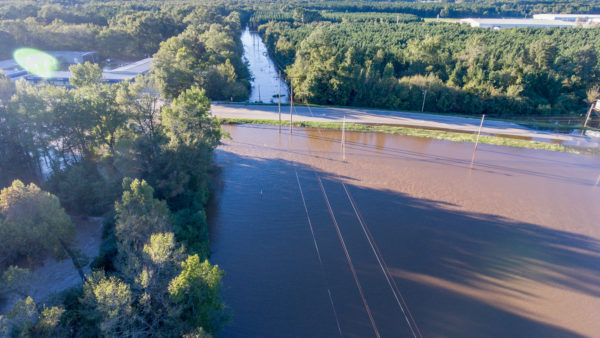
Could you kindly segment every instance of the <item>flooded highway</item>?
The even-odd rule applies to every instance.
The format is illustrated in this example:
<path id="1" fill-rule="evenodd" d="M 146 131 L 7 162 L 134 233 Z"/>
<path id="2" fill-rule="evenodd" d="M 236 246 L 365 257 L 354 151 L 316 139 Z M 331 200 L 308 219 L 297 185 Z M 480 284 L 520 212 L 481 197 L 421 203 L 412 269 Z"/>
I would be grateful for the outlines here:
<path id="1" fill-rule="evenodd" d="M 274 63 L 269 56 L 267 48 L 258 33 L 250 31 L 247 27 L 241 35 L 241 40 L 243 45 L 244 51 L 243 57 L 248 61 L 249 69 L 253 77 L 251 93 L 249 98 L 249 102 L 277 103 L 279 92 L 281 93 L 281 102 L 284 103 L 288 102 L 288 89 L 287 85 L 284 81 L 279 79 L 278 71 Z"/>
<path id="2" fill-rule="evenodd" d="M 595 186 L 600 170 L 599 157 L 485 145 L 479 145 L 475 163 L 471 166 L 472 144 L 375 133 L 346 133 L 346 161 L 342 160 L 340 131 L 312 129 L 279 130 L 272 126 L 241 125 L 223 127 L 231 136 L 215 153 L 218 168 L 217 183 L 208 216 L 211 233 L 211 260 L 225 270 L 223 297 L 234 317 L 222 337 L 282 337 L 297 336 L 332 337 L 539 336 L 590 336 L 600 331 L 600 195 L 600 187 Z"/>

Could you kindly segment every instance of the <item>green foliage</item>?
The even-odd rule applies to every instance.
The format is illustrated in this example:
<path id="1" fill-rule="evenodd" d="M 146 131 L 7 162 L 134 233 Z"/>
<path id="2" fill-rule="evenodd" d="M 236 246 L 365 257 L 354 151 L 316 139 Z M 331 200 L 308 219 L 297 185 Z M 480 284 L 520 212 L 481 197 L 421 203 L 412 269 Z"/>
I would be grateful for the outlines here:
<path id="1" fill-rule="evenodd" d="M 153 264 L 159 267 L 164 267 L 168 262 L 178 261 L 177 257 L 181 254 L 180 250 L 177 250 L 177 244 L 173 233 L 157 233 L 152 235 L 148 244 L 145 244 L 142 251 L 150 260 Z"/>
<path id="2" fill-rule="evenodd" d="M 71 213 L 97 216 L 103 214 L 112 207 L 112 203 L 120 194 L 120 185 L 116 182 L 110 181 L 104 178 L 100 173 L 96 164 L 90 161 L 85 161 L 81 163 L 77 163 L 64 169 L 59 169 L 55 170 L 45 183 L 44 187 L 58 196 L 65 209 Z"/>
<path id="3" fill-rule="evenodd" d="M 208 225 L 207 224 L 206 215 L 203 209 L 197 210 L 186 208 L 178 211 L 174 215 L 174 232 L 178 240 L 179 241 L 184 244 L 188 251 L 188 252 L 199 255 L 202 259 L 206 259 L 210 255 Z"/>
<path id="4" fill-rule="evenodd" d="M 25 181 L 34 181 L 39 172 L 39 150 L 40 146 L 36 132 L 35 124 L 36 117 L 28 110 L 20 110 L 10 101 L 17 92 L 17 86 L 0 71 L 0 182 L 0 187 L 9 186 L 14 179 L 21 179 Z"/>
<path id="5" fill-rule="evenodd" d="M 86 215 L 103 215 L 114 205 L 114 220 L 108 215 L 103 228 L 103 239 L 99 257 L 90 265 L 98 271 L 88 276 L 83 288 L 70 290 L 64 294 L 65 312 L 43 311 L 16 326 L 6 318 L 0 318 L 2 335 L 17 329 L 25 335 L 71 336 L 207 336 L 223 326 L 222 305 L 218 299 L 218 287 L 213 280 L 205 297 L 197 294 L 194 306 L 207 306 L 190 310 L 188 302 L 178 302 L 170 294 L 169 285 L 181 272 L 188 253 L 198 253 L 204 261 L 209 255 L 208 236 L 204 207 L 207 202 L 211 156 L 221 137 L 220 127 L 209 114 L 210 98 L 243 100 L 248 96 L 250 75 L 241 57 L 243 49 L 239 38 L 243 15 L 226 7 L 187 5 L 88 3 L 68 7 L 54 4 L 18 6 L 16 10 L 0 6 L 0 42 L 9 47 L 24 45 L 53 50 L 98 50 L 102 57 L 121 59 L 148 57 L 155 53 L 153 76 L 139 77 L 133 82 L 111 85 L 101 82 L 101 67 L 87 63 L 70 67 L 73 88 L 29 85 L 23 81 L 13 83 L 0 74 L 0 184 L 7 185 L 15 178 L 44 182 L 44 187 L 58 195 L 69 212 Z M 74 232 L 70 223 L 71 232 L 59 231 L 48 215 L 66 217 L 55 196 L 40 198 L 43 209 L 28 213 L 21 211 L 19 220 L 14 216 L 18 206 L 11 202 L 6 213 L 3 207 L 5 190 L 0 196 L 0 265 L 5 266 L 22 257 L 37 259 L 47 252 L 66 250 L 79 270 L 88 263 L 77 251 L 67 249 Z M 13 285 L 24 278 L 17 268 L 9 268 L 3 290 L 15 292 Z M 33 228 L 36 236 L 29 242 L 20 239 L 27 228 Z M 194 286 L 203 284 L 193 279 L 208 276 L 189 277 Z M 17 184 L 8 189 L 34 189 Z"/>
<path id="6" fill-rule="evenodd" d="M 83 288 L 83 295 L 80 301 L 89 309 L 87 315 L 88 318 L 92 318 L 99 324 L 99 328 L 103 335 L 108 336 L 131 336 L 135 320 L 135 314 L 133 306 L 133 299 L 130 286 L 114 276 L 106 277 L 104 273 L 100 272 L 94 272 L 87 280 Z"/>
<path id="7" fill-rule="evenodd" d="M 165 202 L 154 199 L 153 195 L 154 189 L 145 181 L 126 179 L 123 182 L 123 195 L 121 201 L 116 202 L 115 206 L 116 214 L 116 220 L 115 235 L 118 241 L 119 246 L 119 250 L 128 256 L 135 251 L 140 251 L 153 233 L 164 232 L 168 230 L 170 226 L 170 212 Z"/>
<path id="8" fill-rule="evenodd" d="M 213 266 L 207 261 L 201 262 L 197 254 L 189 257 L 181 264 L 182 269 L 181 273 L 169 283 L 169 293 L 173 300 L 182 306 L 181 318 L 190 331 L 197 327 L 201 327 L 210 332 L 215 332 L 219 330 L 226 319 L 223 313 L 224 308 L 219 299 L 219 292 L 223 271 L 217 266 Z"/>
<path id="9" fill-rule="evenodd" d="M 188 88 L 198 86 L 205 89 L 211 99 L 230 99 L 241 100 L 246 98 L 249 94 L 249 74 L 246 66 L 241 59 L 243 49 L 240 41 L 236 36 L 240 31 L 240 18 L 235 12 L 223 19 L 214 19 L 219 22 L 208 25 L 202 22 L 202 17 L 210 14 L 195 11 L 185 19 L 190 23 L 184 32 L 163 42 L 158 52 L 154 55 L 153 68 L 153 76 L 161 93 L 166 97 L 172 99 L 177 97 Z"/>
<path id="10" fill-rule="evenodd" d="M 220 136 L 220 129 L 213 118 L 209 115 L 210 105 L 210 101 L 206 96 L 204 90 L 195 87 L 187 90 L 175 99 L 170 107 L 165 107 L 162 112 L 162 120 L 172 144 L 183 144 L 189 146 L 193 146 L 205 144 L 209 147 L 214 147 L 219 144 Z"/>
<path id="11" fill-rule="evenodd" d="M 346 130 L 365 132 L 375 132 L 429 138 L 459 142 L 468 142 L 475 143 L 477 136 L 476 134 L 414 128 L 407 127 L 380 125 L 371 125 L 347 123 Z M 582 153 L 590 153 L 594 154 L 598 152 L 592 149 L 588 151 L 577 148 L 570 147 L 559 144 L 537 141 L 525 140 L 494 136 L 481 136 L 478 143 L 483 143 L 504 146 L 567 152 L 579 154 Z M 294 121 L 294 127 L 330 129 L 342 130 L 342 123 L 334 122 Z M 221 123 L 226 124 L 255 124 L 278 125 L 278 120 L 244 119 L 228 119 L 221 119 Z M 289 121 L 282 121 L 282 126 L 289 126 Z"/>
<path id="12" fill-rule="evenodd" d="M 78 88 L 82 87 L 89 86 L 100 83 L 102 79 L 102 69 L 96 64 L 85 62 L 86 63 L 69 66 L 69 70 L 72 75 L 70 82 L 74 87 Z"/>
<path id="13" fill-rule="evenodd" d="M 15 47 L 25 45 L 48 50 L 98 50 L 103 57 L 134 59 L 149 56 L 157 51 L 160 42 L 180 33 L 183 29 L 181 19 L 176 11 L 161 10 L 153 5 L 121 5 L 92 3 L 76 6 L 64 6 L 57 4 L 32 6 L 21 8 L 0 8 L 0 42 L 7 43 L 0 53 L 7 53 L 3 58 L 11 56 Z"/>
<path id="14" fill-rule="evenodd" d="M 81 303 L 84 295 L 84 290 L 82 285 L 67 289 L 59 294 L 64 306 L 65 311 L 61 317 L 61 325 L 69 330 L 70 336 L 79 337 L 99 337 L 101 334 L 98 323 L 99 317 L 91 309 L 87 304 Z"/>
<path id="15" fill-rule="evenodd" d="M 454 24 L 440 23 L 371 23 L 346 21 L 341 23 L 320 23 L 295 27 L 285 22 L 270 22 L 259 29 L 268 47 L 279 63 L 287 67 L 288 77 L 293 76 L 296 100 L 313 103 L 364 106 L 411 110 L 420 110 L 423 102 L 423 93 L 427 91 L 425 110 L 448 113 L 501 115 L 505 116 L 573 114 L 584 110 L 585 91 L 595 85 L 600 66 L 598 59 L 598 28 L 546 29 L 509 29 L 498 31 L 472 28 Z"/>
<path id="16" fill-rule="evenodd" d="M 2 274 L 0 281 L 0 298 L 10 293 L 16 293 L 20 295 L 24 295 L 23 292 L 24 283 L 31 277 L 31 273 L 29 269 L 21 268 L 17 266 L 9 266 Z"/>
<path id="17" fill-rule="evenodd" d="M 57 197 L 41 190 L 34 183 L 26 186 L 21 181 L 14 181 L 10 187 L 3 189 L 0 193 L 0 257 L 4 258 L 3 264 L 10 264 L 20 258 L 26 258 L 30 260 L 37 260 L 45 258 L 49 253 L 58 256 L 63 254 L 63 246 L 67 245 L 74 239 L 75 229 L 69 217 L 61 206 Z"/>
<path id="18" fill-rule="evenodd" d="M 60 319 L 65 310 L 61 307 L 54 307 L 48 308 L 44 305 L 40 312 L 37 305 L 31 297 L 27 297 L 26 299 L 18 301 L 6 315 L 5 317 L 0 316 L 0 332 L 3 336 L 20 337 L 54 337 L 65 334 L 64 330 L 60 325 Z"/>
<path id="19" fill-rule="evenodd" d="M 94 270 L 103 270 L 110 273 L 116 269 L 113 264 L 113 261 L 117 255 L 118 251 L 117 244 L 117 240 L 115 234 L 115 223 L 114 214 L 110 213 L 109 215 L 106 215 L 102 227 L 102 241 L 98 256 L 91 262 L 90 267 Z"/>

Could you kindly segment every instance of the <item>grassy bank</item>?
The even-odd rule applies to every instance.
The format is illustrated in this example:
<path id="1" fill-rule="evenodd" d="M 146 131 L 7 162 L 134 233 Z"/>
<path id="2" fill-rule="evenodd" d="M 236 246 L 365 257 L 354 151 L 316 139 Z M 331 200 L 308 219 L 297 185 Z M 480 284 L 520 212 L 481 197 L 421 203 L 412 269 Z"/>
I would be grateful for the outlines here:
<path id="1" fill-rule="evenodd" d="M 378 132 L 390 134 L 421 137 L 460 142 L 476 142 L 476 135 L 474 134 L 446 131 L 383 125 L 367 125 L 363 124 L 347 123 L 345 129 L 350 131 L 371 132 Z M 479 140 L 480 143 L 505 146 L 566 152 L 575 153 L 582 153 L 591 152 L 558 144 L 504 137 L 482 135 Z M 278 125 L 278 120 L 249 119 L 231 118 L 219 118 L 220 124 L 251 124 Z M 336 122 L 318 122 L 300 121 L 293 123 L 294 127 L 300 127 L 319 128 L 339 130 L 342 128 L 342 123 Z M 282 126 L 289 126 L 289 121 L 282 121 Z"/>
<path id="2" fill-rule="evenodd" d="M 541 119 L 545 116 L 532 116 L 512 115 L 506 114 L 501 116 L 495 115 L 486 115 L 486 121 L 498 121 L 512 123 L 535 129 L 554 132 L 569 132 L 573 130 L 591 130 L 600 131 L 600 128 L 590 127 L 582 128 L 585 118 L 585 114 L 574 114 L 561 116 L 562 121 L 566 120 L 579 121 L 578 123 L 572 124 L 556 123 L 551 121 L 543 122 L 535 119 Z M 354 106 L 324 105 L 315 104 L 293 103 L 297 107 L 320 108 L 330 108 L 353 109 L 382 111 L 420 114 L 440 116 L 448 116 L 448 114 L 436 112 L 405 110 L 400 111 L 392 109 L 370 107 Z M 235 104 L 242 106 L 277 106 L 277 103 L 273 103 L 229 102 L 223 101 L 214 103 L 226 104 L 230 105 Z M 451 113 L 451 117 L 459 117 L 479 120 L 482 115 L 474 115 Z M 281 106 L 290 107 L 287 103 Z"/>

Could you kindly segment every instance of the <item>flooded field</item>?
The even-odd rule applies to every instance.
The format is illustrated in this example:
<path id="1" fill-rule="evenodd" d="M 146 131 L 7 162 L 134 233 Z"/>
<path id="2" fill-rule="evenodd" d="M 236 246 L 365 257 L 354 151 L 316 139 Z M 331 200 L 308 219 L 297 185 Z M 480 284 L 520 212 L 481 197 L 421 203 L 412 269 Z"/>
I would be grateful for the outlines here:
<path id="1" fill-rule="evenodd" d="M 216 152 L 216 161 L 220 169 L 215 195 L 209 214 L 213 262 L 225 269 L 224 297 L 233 314 L 232 322 L 222 334 L 226 337 L 269 337 L 300 336 L 323 337 L 418 337 L 595 336 L 600 330 L 600 190 L 595 184 L 600 172 L 600 158 L 562 153 L 480 145 L 474 165 L 470 166 L 473 144 L 372 133 L 346 133 L 346 161 L 342 160 L 339 131 L 307 129 L 278 132 L 276 126 L 223 126 L 231 136 Z"/>

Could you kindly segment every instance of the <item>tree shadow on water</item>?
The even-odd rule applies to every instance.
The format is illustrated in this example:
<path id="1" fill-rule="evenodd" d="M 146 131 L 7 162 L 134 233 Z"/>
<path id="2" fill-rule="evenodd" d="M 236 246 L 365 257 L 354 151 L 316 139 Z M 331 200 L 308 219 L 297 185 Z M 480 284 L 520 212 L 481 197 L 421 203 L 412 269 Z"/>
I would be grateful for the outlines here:
<path id="1" fill-rule="evenodd" d="M 586 295 L 592 298 L 600 296 L 600 241 L 590 237 L 531 224 L 518 222 L 498 216 L 472 213 L 450 209 L 436 201 L 416 199 L 399 193 L 349 186 L 351 191 L 387 263 L 425 336 L 578 336 L 574 332 L 530 319 L 543 317 L 539 314 L 509 304 L 509 297 L 521 304 L 536 300 L 536 294 L 518 282 L 525 282 L 527 286 L 563 289 Z"/>
<path id="2" fill-rule="evenodd" d="M 594 238 L 490 215 L 462 211 L 447 203 L 413 198 L 398 192 L 361 187 L 344 180 L 402 294 L 414 319 L 424 336 L 483 337 L 567 337 L 580 336 L 574 331 L 590 331 L 574 327 L 561 327 L 527 304 L 537 301 L 541 290 L 559 289 L 581 294 L 590 298 L 600 297 L 600 241 Z M 257 206 L 247 208 L 243 215 L 245 224 L 251 225 L 252 232 L 236 231 L 237 236 L 261 232 L 263 242 L 287 239 L 290 249 L 295 238 L 266 236 L 276 219 L 282 222 L 299 222 L 298 229 L 304 229 L 304 208 L 300 199 L 295 172 L 298 172 L 310 208 L 316 207 L 320 192 L 314 185 L 315 174 L 323 179 L 336 214 L 353 214 L 337 176 L 303 164 L 284 160 L 241 156 L 231 152 L 221 151 L 218 156 L 223 169 L 220 175 L 226 183 L 217 189 L 232 189 L 228 201 L 240 201 L 240 205 Z M 256 265 L 267 264 L 278 257 L 286 257 L 286 264 L 304 256 L 298 252 L 270 252 L 275 258 L 253 257 L 251 251 L 244 251 L 244 259 Z M 259 324 L 251 321 L 245 309 L 236 309 L 240 327 L 251 325 L 256 332 L 278 332 L 277 323 Z M 293 310 L 294 304 L 288 304 L 288 309 L 276 309 L 294 319 L 292 323 L 282 323 L 288 331 L 301 320 Z M 344 234 L 351 248 L 354 241 L 366 241 L 365 237 Z M 259 204 L 264 186 L 266 196 L 273 194 L 269 204 Z M 253 276 L 246 275 L 230 285 L 250 283 Z M 255 278 L 267 279 L 280 277 L 280 271 L 269 270 L 269 275 Z M 295 249 L 314 250 L 312 242 L 308 241 Z M 258 190 L 262 188 L 257 200 L 246 189 Z M 219 206 L 226 212 L 238 205 Z M 297 218 L 279 214 L 286 209 Z M 224 266 L 231 277 L 239 273 Z M 553 315 L 561 314 L 564 309 L 554 309 Z M 373 255 L 369 250 L 354 255 Z M 388 286 L 383 284 L 381 292 L 388 292 Z M 272 292 L 266 287 L 255 292 Z M 213 228 L 223 225 L 213 221 Z M 289 269 L 294 269 L 294 264 L 288 264 Z"/>

